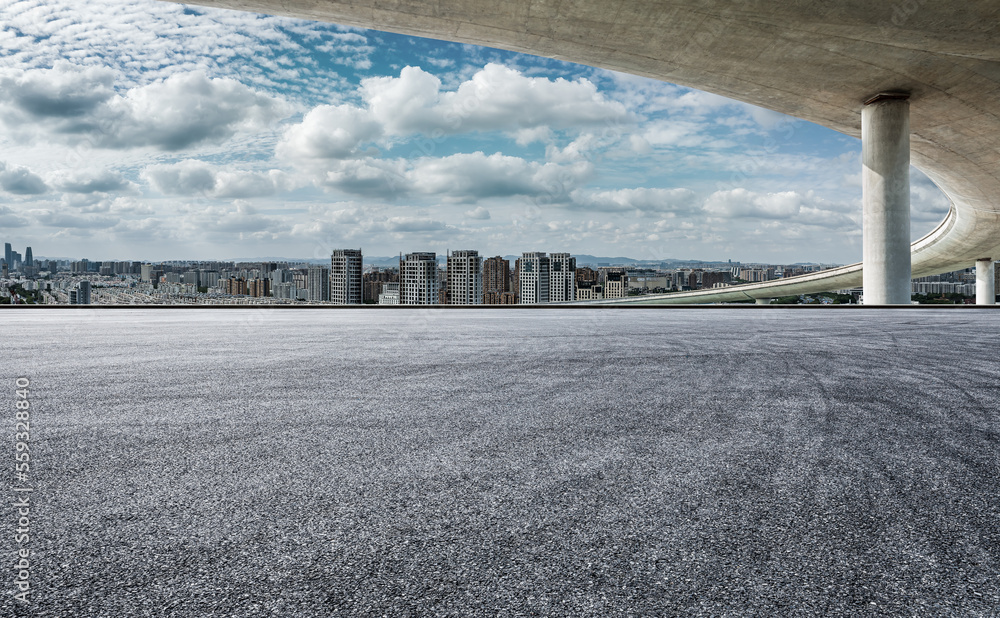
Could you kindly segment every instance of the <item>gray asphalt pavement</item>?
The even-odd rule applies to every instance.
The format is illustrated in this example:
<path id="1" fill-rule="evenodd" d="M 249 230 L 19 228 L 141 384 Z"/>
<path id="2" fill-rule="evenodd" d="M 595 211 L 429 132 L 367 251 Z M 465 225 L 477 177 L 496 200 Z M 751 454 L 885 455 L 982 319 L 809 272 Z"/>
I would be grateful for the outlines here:
<path id="1" fill-rule="evenodd" d="M 262 310 L 8 311 L 1 313 L 6 460 L 13 463 L 15 377 L 30 379 L 31 606 L 14 601 L 16 511 L 10 491 L 0 512 L 0 616 L 996 616 L 1000 596 L 1000 312 L 725 310 L 272 311 Z"/>

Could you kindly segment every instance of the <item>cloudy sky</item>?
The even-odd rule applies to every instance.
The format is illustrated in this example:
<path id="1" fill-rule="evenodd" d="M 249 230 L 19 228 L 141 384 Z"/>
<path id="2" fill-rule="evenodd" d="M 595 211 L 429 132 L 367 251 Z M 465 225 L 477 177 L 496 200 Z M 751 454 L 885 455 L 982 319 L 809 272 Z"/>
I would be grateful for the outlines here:
<path id="1" fill-rule="evenodd" d="M 32 246 L 35 255 L 108 259 L 223 259 L 257 256 L 323 258 L 334 248 L 362 247 L 366 256 L 472 248 L 488 255 L 543 251 L 655 259 L 725 259 L 771 262 L 851 262 L 861 260 L 860 141 L 793 118 L 702 92 L 623 74 L 513 53 L 311 22 L 141 0 L 0 0 L 0 241 Z M 913 170 L 913 237 L 929 232 L 947 213 L 947 200 L 925 177 Z"/>

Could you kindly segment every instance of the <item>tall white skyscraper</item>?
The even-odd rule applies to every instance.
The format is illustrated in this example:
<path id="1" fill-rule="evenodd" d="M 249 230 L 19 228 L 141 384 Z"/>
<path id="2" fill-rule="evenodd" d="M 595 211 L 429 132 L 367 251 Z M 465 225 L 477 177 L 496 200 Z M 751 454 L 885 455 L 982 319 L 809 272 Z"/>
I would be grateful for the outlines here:
<path id="1" fill-rule="evenodd" d="M 426 305 L 438 303 L 438 278 L 436 258 L 436 254 L 432 252 L 418 252 L 405 254 L 400 260 L 400 304 L 407 305 Z"/>
<path id="2" fill-rule="evenodd" d="M 362 275 L 363 263 L 361 249 L 339 249 L 333 251 L 331 258 L 330 279 L 330 300 L 335 303 L 342 304 L 362 304 Z"/>
<path id="3" fill-rule="evenodd" d="M 550 283 L 550 261 L 544 252 L 524 252 L 518 262 L 520 304 L 527 304 L 548 303 L 550 299 L 549 295 Z"/>
<path id="4" fill-rule="evenodd" d="M 323 267 L 309 267 L 307 273 L 308 301 L 330 301 L 330 269 Z"/>
<path id="5" fill-rule="evenodd" d="M 575 281 L 576 261 L 569 253 L 553 253 L 549 255 L 550 265 L 549 302 L 567 302 L 574 301 L 576 297 L 576 285 Z"/>
<path id="6" fill-rule="evenodd" d="M 450 253 L 447 258 L 447 304 L 457 304 L 461 305 L 474 304 L 482 304 L 483 289 L 482 268 L 482 259 L 476 250 L 463 250 Z"/>

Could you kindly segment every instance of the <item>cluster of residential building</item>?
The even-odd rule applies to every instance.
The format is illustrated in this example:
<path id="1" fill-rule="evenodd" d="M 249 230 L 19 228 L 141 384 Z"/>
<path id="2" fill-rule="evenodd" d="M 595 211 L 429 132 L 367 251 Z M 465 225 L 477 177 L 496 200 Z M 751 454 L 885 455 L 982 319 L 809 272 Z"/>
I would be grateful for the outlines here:
<path id="1" fill-rule="evenodd" d="M 970 268 L 957 271 L 913 279 L 911 283 L 911 293 L 916 294 L 934 296 L 956 294 L 973 298 L 976 294 L 976 277 L 975 270 Z M 994 270 L 995 282 L 994 290 L 1000 290 L 1000 267 Z"/>
<path id="2" fill-rule="evenodd" d="M 435 252 L 414 252 L 399 256 L 398 268 L 364 269 L 361 250 L 334 250 L 329 267 L 315 266 L 308 269 L 309 281 L 328 282 L 330 287 L 310 286 L 307 299 L 342 304 L 360 304 L 364 303 L 416 305 L 445 304 L 465 305 L 488 304 L 532 304 L 579 300 L 578 293 L 576 260 L 568 253 L 529 252 L 514 261 L 513 270 L 510 260 L 500 256 L 483 259 L 476 250 L 451 251 L 446 254 L 443 269 Z M 628 292 L 626 285 L 615 291 L 622 297 Z M 623 268 L 619 279 L 626 279 Z"/>

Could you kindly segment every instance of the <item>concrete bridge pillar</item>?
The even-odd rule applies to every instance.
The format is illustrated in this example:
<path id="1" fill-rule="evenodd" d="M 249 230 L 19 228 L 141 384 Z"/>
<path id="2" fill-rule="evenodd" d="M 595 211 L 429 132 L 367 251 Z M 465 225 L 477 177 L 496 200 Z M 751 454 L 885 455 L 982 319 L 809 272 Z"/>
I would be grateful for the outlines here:
<path id="1" fill-rule="evenodd" d="M 910 201 L 909 169 L 910 160 L 908 95 L 899 93 L 881 93 L 868 100 L 862 110 L 863 208 L 863 283 L 865 304 L 911 304 Z"/>
<path id="2" fill-rule="evenodd" d="M 755 300 L 755 304 L 760 305 L 770 305 L 773 299 L 769 298 L 756 298 Z"/>
<path id="3" fill-rule="evenodd" d="M 976 261 L 976 305 L 991 305 L 995 304 L 995 266 L 992 258 L 981 258 Z"/>

